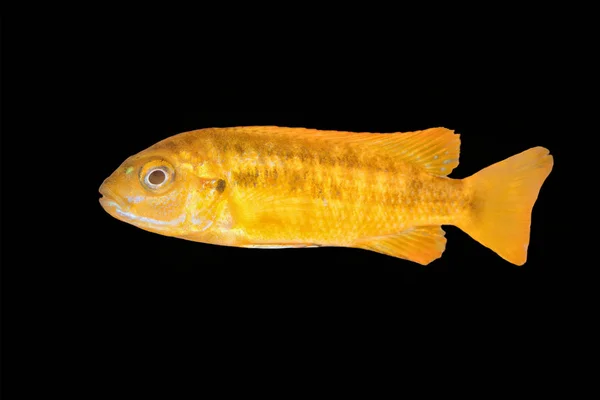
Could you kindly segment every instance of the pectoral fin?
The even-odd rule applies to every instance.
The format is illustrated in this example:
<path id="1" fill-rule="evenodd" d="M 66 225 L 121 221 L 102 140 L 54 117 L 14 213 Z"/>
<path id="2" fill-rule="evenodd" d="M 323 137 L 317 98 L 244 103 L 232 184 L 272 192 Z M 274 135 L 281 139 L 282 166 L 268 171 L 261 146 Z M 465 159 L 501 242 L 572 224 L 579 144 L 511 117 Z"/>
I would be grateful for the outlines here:
<path id="1" fill-rule="evenodd" d="M 373 251 L 391 256 L 408 260 L 424 265 L 426 265 L 439 258 L 445 250 L 446 239 L 444 238 L 445 233 L 440 226 L 421 226 L 406 230 L 396 235 L 392 235 L 368 238 L 362 239 L 354 243 L 351 247 L 360 248 Z"/>
<path id="2" fill-rule="evenodd" d="M 231 197 L 230 207 L 233 218 L 238 224 L 248 226 L 264 226 L 274 223 L 278 223 L 279 218 L 284 215 L 289 218 L 295 218 L 300 221 L 305 220 L 314 208 L 315 200 L 305 196 L 303 197 L 282 196 L 277 194 L 275 190 L 262 188 L 242 191 L 232 191 Z"/>

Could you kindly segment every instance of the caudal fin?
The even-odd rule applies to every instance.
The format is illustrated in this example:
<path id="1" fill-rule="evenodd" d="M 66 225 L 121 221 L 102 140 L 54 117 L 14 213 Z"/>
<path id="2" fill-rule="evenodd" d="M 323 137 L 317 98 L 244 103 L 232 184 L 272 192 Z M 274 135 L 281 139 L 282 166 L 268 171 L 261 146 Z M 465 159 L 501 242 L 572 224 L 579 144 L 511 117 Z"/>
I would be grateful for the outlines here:
<path id="1" fill-rule="evenodd" d="M 542 147 L 535 147 L 490 166 L 466 179 L 466 186 L 472 189 L 473 197 L 471 216 L 457 225 L 476 240 L 513 264 L 522 265 L 526 262 L 530 235 L 530 229 L 532 209 L 542 185 L 553 168 L 553 159 L 548 150 Z"/>

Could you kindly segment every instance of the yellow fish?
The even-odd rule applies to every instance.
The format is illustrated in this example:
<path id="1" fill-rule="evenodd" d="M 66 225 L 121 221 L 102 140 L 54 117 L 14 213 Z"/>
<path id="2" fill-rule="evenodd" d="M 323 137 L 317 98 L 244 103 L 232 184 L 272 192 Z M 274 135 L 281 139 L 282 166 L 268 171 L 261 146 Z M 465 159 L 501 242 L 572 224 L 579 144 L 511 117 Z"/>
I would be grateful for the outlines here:
<path id="1" fill-rule="evenodd" d="M 203 243 L 251 248 L 275 248 L 333 246 L 361 248 L 408 260 L 425 265 L 440 257 L 445 249 L 446 241 L 441 225 L 455 225 L 511 263 L 521 266 L 526 262 L 532 209 L 542 185 L 553 168 L 553 158 L 545 148 L 535 147 L 490 166 L 465 179 L 453 179 L 446 177 L 459 163 L 460 135 L 444 127 L 405 133 L 359 133 L 264 126 L 203 129 L 182 133 L 166 139 L 127 159 L 100 187 L 102 207 L 115 218 L 151 232 Z"/>

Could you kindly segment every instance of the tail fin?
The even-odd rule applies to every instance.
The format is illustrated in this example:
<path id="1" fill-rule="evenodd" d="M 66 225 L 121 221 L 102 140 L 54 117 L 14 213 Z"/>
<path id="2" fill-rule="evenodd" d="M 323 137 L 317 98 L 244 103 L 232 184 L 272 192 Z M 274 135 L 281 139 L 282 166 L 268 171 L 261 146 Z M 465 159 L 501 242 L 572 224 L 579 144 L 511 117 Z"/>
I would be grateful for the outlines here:
<path id="1" fill-rule="evenodd" d="M 469 218 L 457 225 L 463 230 L 480 243 L 489 248 L 506 260 L 517 265 L 523 265 L 526 261 L 530 235 L 531 214 L 533 206 L 537 198 L 542 185 L 553 168 L 553 159 L 548 150 L 542 147 L 535 147 L 490 166 L 466 179 L 466 183 L 473 191 L 473 211 Z"/>

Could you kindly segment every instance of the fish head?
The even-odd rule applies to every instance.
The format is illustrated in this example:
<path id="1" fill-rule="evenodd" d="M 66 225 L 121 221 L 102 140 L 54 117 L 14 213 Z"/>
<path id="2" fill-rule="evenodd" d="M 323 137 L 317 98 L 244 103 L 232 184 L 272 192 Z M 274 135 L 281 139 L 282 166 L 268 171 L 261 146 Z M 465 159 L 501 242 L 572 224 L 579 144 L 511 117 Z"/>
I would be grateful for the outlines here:
<path id="1" fill-rule="evenodd" d="M 169 236 L 184 236 L 191 233 L 208 231 L 217 217 L 218 206 L 225 188 L 225 180 L 198 176 L 191 163 L 181 159 L 178 155 L 159 149 L 150 149 L 128 158 L 103 182 L 99 189 L 101 195 L 100 204 L 111 216 L 145 230 Z"/>

